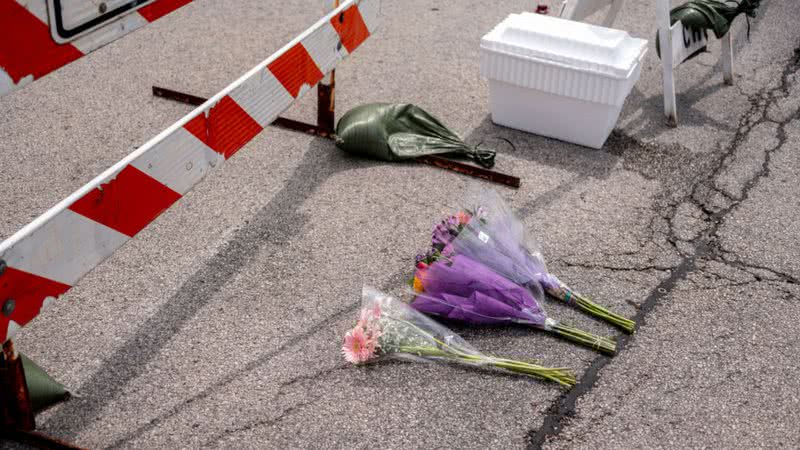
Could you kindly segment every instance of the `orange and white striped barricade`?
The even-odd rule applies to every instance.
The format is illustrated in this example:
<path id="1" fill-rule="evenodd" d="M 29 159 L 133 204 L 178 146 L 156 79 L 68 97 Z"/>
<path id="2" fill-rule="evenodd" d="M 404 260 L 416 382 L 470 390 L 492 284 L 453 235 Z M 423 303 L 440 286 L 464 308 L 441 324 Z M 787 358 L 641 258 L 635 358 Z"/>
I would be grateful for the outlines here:
<path id="1" fill-rule="evenodd" d="M 0 0 L 0 83 L 0 96 L 7 94 L 117 39 L 150 23 L 191 2 L 193 0 L 109 0 L 100 2 L 91 0 Z"/>
<path id="2" fill-rule="evenodd" d="M 378 24 L 380 0 L 346 0 L 340 5 L 282 48 L 188 114 L 27 225 L 0 244 L 0 342 L 10 349 L 10 338 L 79 281 L 85 275 L 179 200 L 210 172 L 235 154 L 301 96 L 320 82 L 326 74 L 374 33 Z"/>

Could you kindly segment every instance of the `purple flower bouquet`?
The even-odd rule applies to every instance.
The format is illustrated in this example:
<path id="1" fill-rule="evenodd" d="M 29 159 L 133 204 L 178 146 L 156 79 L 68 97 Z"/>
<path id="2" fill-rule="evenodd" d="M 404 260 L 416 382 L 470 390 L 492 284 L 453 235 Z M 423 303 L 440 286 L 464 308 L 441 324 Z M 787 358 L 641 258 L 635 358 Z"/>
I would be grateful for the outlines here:
<path id="1" fill-rule="evenodd" d="M 427 255 L 419 255 L 413 283 L 416 296 L 410 306 L 423 313 L 471 324 L 522 324 L 536 327 L 610 355 L 615 353 L 616 343 L 607 337 L 600 337 L 567 325 L 548 317 L 533 294 L 534 290 L 518 284 L 467 255 L 454 253 L 448 245 L 442 251 L 433 248 Z"/>
<path id="2" fill-rule="evenodd" d="M 466 255 L 484 264 L 518 284 L 529 288 L 535 297 L 542 291 L 551 296 L 615 326 L 630 334 L 635 330 L 635 322 L 611 311 L 573 290 L 554 275 L 547 271 L 544 259 L 535 242 L 531 241 L 526 243 L 526 232 L 521 222 L 497 193 L 492 190 L 483 190 L 472 195 L 469 204 L 474 205 L 475 217 L 464 211 L 442 222 L 434 229 L 432 242 L 433 248 L 442 251 L 447 245 L 454 254 Z M 468 215 L 470 220 L 464 220 Z"/>

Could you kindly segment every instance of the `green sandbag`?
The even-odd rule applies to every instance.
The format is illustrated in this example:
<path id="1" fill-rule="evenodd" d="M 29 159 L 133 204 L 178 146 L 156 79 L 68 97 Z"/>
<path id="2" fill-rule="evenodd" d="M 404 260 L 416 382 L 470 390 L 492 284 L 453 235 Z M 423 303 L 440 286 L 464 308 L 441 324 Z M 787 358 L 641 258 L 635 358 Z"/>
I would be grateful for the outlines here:
<path id="1" fill-rule="evenodd" d="M 728 32 L 733 21 L 738 15 L 743 14 L 747 17 L 755 17 L 761 0 L 741 0 L 737 3 L 729 2 L 728 3 L 715 0 L 693 0 L 670 10 L 670 23 L 674 24 L 679 20 L 688 28 L 696 30 L 703 29 L 713 30 L 717 39 L 721 39 Z M 656 38 L 656 46 L 657 52 L 660 58 L 660 51 L 659 38 L 657 33 Z M 749 34 L 749 18 L 748 20 L 748 36 Z"/>
<path id="2" fill-rule="evenodd" d="M 64 386 L 56 381 L 51 377 L 39 366 L 24 355 L 19 353 L 22 363 L 31 401 L 34 411 L 39 411 L 65 399 L 70 395 Z"/>
<path id="3" fill-rule="evenodd" d="M 387 161 L 397 161 L 411 159 L 424 155 L 441 154 L 451 154 L 468 157 L 484 167 L 491 168 L 494 164 L 496 151 L 469 146 L 436 118 L 417 106 L 409 104 L 392 104 L 376 103 L 359 106 L 349 111 L 338 121 L 336 129 L 336 146 L 351 154 Z"/>

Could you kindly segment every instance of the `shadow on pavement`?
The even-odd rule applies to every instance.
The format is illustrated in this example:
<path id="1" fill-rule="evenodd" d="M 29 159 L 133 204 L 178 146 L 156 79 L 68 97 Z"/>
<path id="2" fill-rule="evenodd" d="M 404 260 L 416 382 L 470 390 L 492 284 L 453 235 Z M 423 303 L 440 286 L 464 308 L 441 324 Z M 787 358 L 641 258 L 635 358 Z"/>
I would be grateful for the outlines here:
<path id="1" fill-rule="evenodd" d="M 359 162 L 338 152 L 330 141 L 318 137 L 312 141 L 301 162 L 283 188 L 245 225 L 236 231 L 202 267 L 183 283 L 175 295 L 164 303 L 162 307 L 139 327 L 134 336 L 112 354 L 103 365 L 79 390 L 82 396 L 59 406 L 42 428 L 70 441 L 99 417 L 105 407 L 121 394 L 128 383 L 142 375 L 147 365 L 187 322 L 197 315 L 234 276 L 251 262 L 266 244 L 283 245 L 300 232 L 309 218 L 300 210 L 305 200 L 330 177 L 338 173 L 359 168 L 371 163 Z M 282 349 L 277 349 L 254 362 L 258 365 L 275 356 Z M 242 370 L 252 370 L 250 364 Z"/>

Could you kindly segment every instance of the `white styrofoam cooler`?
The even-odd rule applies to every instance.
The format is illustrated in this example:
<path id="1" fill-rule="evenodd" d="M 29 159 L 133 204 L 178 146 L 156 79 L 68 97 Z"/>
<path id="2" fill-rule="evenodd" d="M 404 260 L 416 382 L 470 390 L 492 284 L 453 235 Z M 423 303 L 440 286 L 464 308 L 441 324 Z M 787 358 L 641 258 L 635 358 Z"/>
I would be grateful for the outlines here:
<path id="1" fill-rule="evenodd" d="M 623 31 L 532 13 L 512 14 L 481 39 L 481 74 L 489 80 L 490 92 L 490 107 L 493 123 L 595 148 L 601 148 L 618 119 L 624 101 L 639 77 L 642 59 L 647 50 L 647 41 L 631 37 Z"/>

